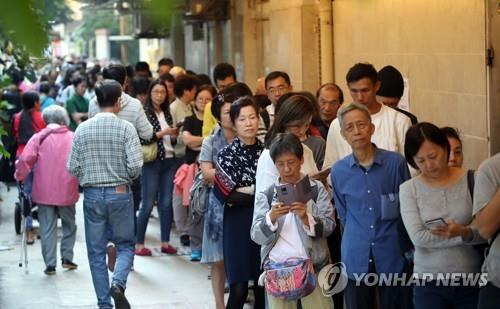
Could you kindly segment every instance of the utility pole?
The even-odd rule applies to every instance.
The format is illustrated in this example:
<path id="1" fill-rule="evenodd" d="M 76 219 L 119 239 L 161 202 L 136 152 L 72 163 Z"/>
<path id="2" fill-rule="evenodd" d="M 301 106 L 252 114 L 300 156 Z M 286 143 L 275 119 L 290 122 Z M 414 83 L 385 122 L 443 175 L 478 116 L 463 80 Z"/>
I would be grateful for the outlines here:
<path id="1" fill-rule="evenodd" d="M 127 62 L 127 50 L 125 45 L 125 41 L 122 40 L 120 43 L 121 61 L 124 64 L 128 63 Z M 120 15 L 119 18 L 119 22 L 120 34 L 121 36 L 125 35 L 125 17 L 124 15 Z"/>

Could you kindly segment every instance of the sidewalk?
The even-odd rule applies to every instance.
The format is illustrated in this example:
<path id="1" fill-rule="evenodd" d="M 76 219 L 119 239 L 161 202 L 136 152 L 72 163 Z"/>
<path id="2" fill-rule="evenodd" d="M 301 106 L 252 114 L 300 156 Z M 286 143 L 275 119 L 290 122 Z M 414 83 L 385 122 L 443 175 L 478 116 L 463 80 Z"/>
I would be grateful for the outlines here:
<path id="1" fill-rule="evenodd" d="M 13 214 L 18 191 L 13 186 L 8 193 L 4 185 L 0 184 L 0 216 L 0 308 L 16 309 L 25 308 L 35 309 L 60 308 L 96 308 L 96 299 L 92 283 L 86 252 L 82 204 L 83 195 L 77 205 L 77 237 L 74 252 L 74 262 L 80 266 L 76 271 L 66 271 L 58 264 L 56 276 L 48 276 L 43 273 L 45 266 L 41 255 L 40 240 L 36 240 L 34 245 L 28 246 L 29 274 L 25 273 L 23 268 L 18 267 L 21 236 L 15 234 Z M 180 248 L 178 256 L 169 256 L 160 254 L 160 232 L 158 219 L 151 218 L 148 227 L 146 245 L 153 249 L 153 257 L 135 257 L 134 265 L 135 271 L 130 273 L 126 295 L 134 308 L 176 308 L 180 309 L 189 308 L 197 309 L 214 308 L 211 285 L 207 277 L 209 273 L 208 267 L 189 261 L 190 248 L 180 247 L 178 234 L 172 233 L 173 246 Z M 62 232 L 58 229 L 59 239 Z M 58 262 L 61 260 L 58 251 Z"/>

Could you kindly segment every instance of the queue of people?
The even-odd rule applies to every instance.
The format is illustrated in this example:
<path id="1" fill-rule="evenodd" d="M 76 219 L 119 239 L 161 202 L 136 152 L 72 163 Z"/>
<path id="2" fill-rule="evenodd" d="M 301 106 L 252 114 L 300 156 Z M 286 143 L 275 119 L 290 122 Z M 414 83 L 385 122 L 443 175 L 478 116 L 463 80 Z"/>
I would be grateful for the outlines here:
<path id="1" fill-rule="evenodd" d="M 320 86 L 315 94 L 294 91 L 289 74 L 277 70 L 260 79 L 261 89 L 268 99 L 256 98 L 246 84 L 238 81 L 234 67 L 227 63 L 218 64 L 213 71 L 214 88 L 207 76 L 186 71 L 165 58 L 159 61 L 159 78 L 153 79 L 147 63 L 137 63 L 135 78 L 128 75 L 126 66 L 115 65 L 89 72 L 93 82 L 82 76 L 82 69 L 69 72 L 67 85 L 54 100 L 46 101 L 48 84 L 40 84 L 43 102 L 35 91 L 22 94 L 23 109 L 14 119 L 15 137 L 19 143 L 15 177 L 39 207 L 40 234 L 46 275 L 55 275 L 57 260 L 56 218 L 62 219 L 61 263 L 63 268 L 78 269 L 72 258 L 76 232 L 75 205 L 79 198 L 78 187 L 82 187 L 87 253 L 99 308 L 118 308 L 131 308 L 125 292 L 134 257 L 148 258 L 153 252 L 144 242 L 152 209 L 158 207 L 161 235 L 160 253 L 176 255 L 178 250 L 170 239 L 174 223 L 181 245 L 191 249 L 190 261 L 210 265 L 215 308 L 243 309 L 251 284 L 256 308 L 419 308 L 493 308 L 499 303 L 500 247 L 496 235 L 500 229 L 499 212 L 500 165 L 498 155 L 484 162 L 476 172 L 464 170 L 463 146 L 459 133 L 455 129 L 417 121 L 415 116 L 397 108 L 405 87 L 402 76 L 396 68 L 387 65 L 378 72 L 370 63 L 357 63 L 347 72 L 346 81 L 351 98 L 347 100 L 338 84 L 328 83 Z M 346 273 L 346 288 L 335 295 L 326 293 L 321 276 L 323 267 L 341 261 Z M 488 273 L 485 287 L 461 282 L 458 286 L 442 286 L 437 278 L 444 274 L 477 274 Z M 191 212 L 192 187 L 198 173 L 201 177 L 205 191 L 202 215 Z M 418 284 L 370 284 L 365 278 L 387 275 L 419 278 Z M 299 190 L 303 196 L 287 196 L 288 190 Z M 227 282 L 230 297 L 225 302 L 224 291 Z M 110 283 L 107 270 L 114 272 Z"/>

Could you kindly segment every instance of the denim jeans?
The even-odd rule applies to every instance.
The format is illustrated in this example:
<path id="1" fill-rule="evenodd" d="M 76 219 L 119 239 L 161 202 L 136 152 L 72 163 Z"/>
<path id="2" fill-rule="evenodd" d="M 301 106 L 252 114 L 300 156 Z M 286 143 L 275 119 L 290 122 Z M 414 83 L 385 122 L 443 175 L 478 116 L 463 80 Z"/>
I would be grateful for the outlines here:
<path id="1" fill-rule="evenodd" d="M 424 286 L 415 286 L 414 289 L 415 309 L 443 309 L 447 308 L 462 309 L 473 309 L 477 308 L 478 302 L 478 294 L 479 290 L 478 287 L 470 286 L 436 286 L 437 281 L 429 281 L 431 282 L 426 282 Z"/>
<path id="2" fill-rule="evenodd" d="M 175 158 L 160 160 L 158 159 L 152 162 L 144 164 L 141 175 L 142 197 L 142 204 L 137 219 L 137 243 L 144 244 L 146 230 L 148 222 L 153 205 L 154 200 L 158 197 L 158 208 L 160 220 L 161 238 L 161 242 L 169 242 L 173 215 L 172 206 L 173 181 L 176 170 Z"/>
<path id="3" fill-rule="evenodd" d="M 106 262 L 106 247 L 108 240 L 106 233 L 108 226 L 111 227 L 113 241 L 117 250 L 117 257 L 112 279 L 112 283 L 116 284 L 124 288 L 126 287 L 127 278 L 133 262 L 134 254 L 133 205 L 131 189 L 127 186 L 126 192 L 118 192 L 115 187 L 84 188 L 84 212 L 85 232 L 87 251 L 91 273 L 95 291 L 98 299 L 98 304 L 99 308 L 112 308 L 109 291 L 110 287 L 107 267 Z"/>
<path id="4" fill-rule="evenodd" d="M 498 308 L 498 307 L 500 303 L 500 288 L 497 287 L 490 282 L 485 286 L 480 288 L 478 309 L 491 309 Z"/>
<path id="5" fill-rule="evenodd" d="M 58 215 L 61 217 L 63 235 L 61 241 L 60 250 L 62 259 L 70 261 L 73 261 L 73 252 L 76 236 L 77 227 L 75 223 L 75 206 L 62 206 L 38 205 L 38 218 L 40 225 L 40 234 L 42 251 L 42 255 L 46 266 L 56 266 L 57 256 L 57 227 Z"/>

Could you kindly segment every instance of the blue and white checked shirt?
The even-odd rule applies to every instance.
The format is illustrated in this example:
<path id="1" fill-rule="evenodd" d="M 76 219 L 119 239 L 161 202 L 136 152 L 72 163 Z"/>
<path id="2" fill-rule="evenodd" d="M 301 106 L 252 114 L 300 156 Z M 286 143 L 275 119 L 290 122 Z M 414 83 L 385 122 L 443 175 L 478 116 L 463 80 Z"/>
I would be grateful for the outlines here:
<path id="1" fill-rule="evenodd" d="M 71 152 L 67 163 L 67 167 L 70 173 L 79 179 L 80 183 L 83 187 L 111 187 L 131 183 L 133 179 L 137 178 L 140 173 L 143 162 L 142 151 L 141 146 L 137 132 L 133 125 L 111 113 L 99 113 L 94 117 L 86 121 L 79 125 L 75 133 Z"/>
<path id="2" fill-rule="evenodd" d="M 344 227 L 341 249 L 342 262 L 346 265 L 346 270 L 349 278 L 355 280 L 353 273 L 364 274 L 374 269 L 379 273 L 401 273 L 405 264 L 404 253 L 412 246 L 402 222 L 399 210 L 399 205 L 397 201 L 391 214 L 387 211 L 384 219 L 382 215 L 382 194 L 393 199 L 398 197 L 400 184 L 409 179 L 410 175 L 406 160 L 398 153 L 377 148 L 372 166 L 367 169 L 359 165 L 353 154 L 347 156 L 333 165 L 331 173 L 335 205 L 340 221 Z"/>

